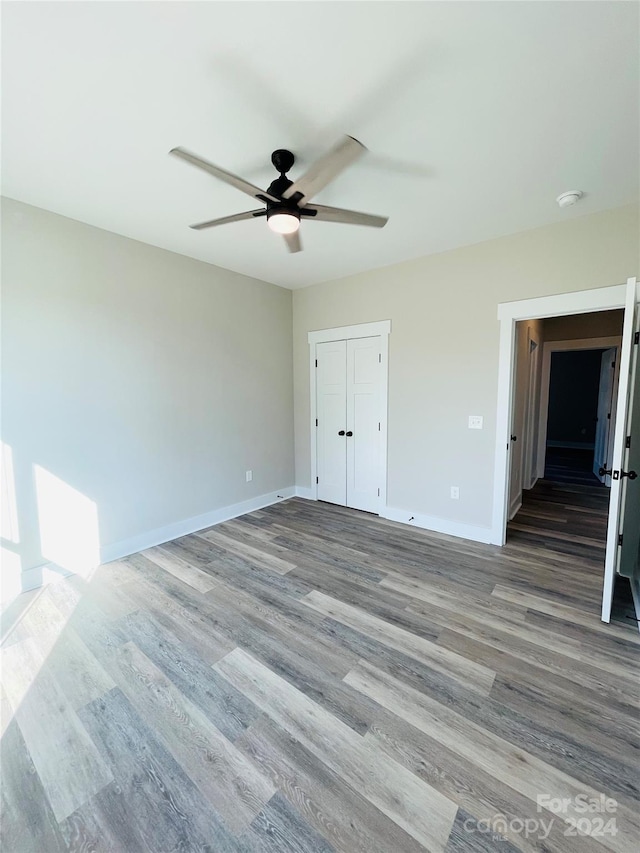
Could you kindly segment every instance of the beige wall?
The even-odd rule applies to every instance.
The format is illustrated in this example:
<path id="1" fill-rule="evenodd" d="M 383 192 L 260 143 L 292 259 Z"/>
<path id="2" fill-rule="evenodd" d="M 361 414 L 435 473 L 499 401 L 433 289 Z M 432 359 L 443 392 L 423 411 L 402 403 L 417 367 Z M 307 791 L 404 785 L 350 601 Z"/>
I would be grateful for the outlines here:
<path id="1" fill-rule="evenodd" d="M 621 336 L 624 316 L 624 312 L 620 310 L 612 310 L 544 319 L 544 336 L 546 341 L 576 340 L 594 337 L 606 337 Z"/>
<path id="2" fill-rule="evenodd" d="M 97 509 L 101 545 L 111 545 L 182 520 L 293 485 L 292 366 L 291 341 L 292 308 L 290 291 L 76 222 L 14 201 L 4 200 L 2 208 L 3 246 L 3 442 L 12 449 L 20 542 L 6 545 L 21 557 L 23 570 L 40 564 L 51 555 L 41 553 L 42 523 L 37 511 L 34 466 L 41 466 L 69 506 L 81 518 L 88 499 Z M 245 483 L 245 470 L 253 469 L 253 482 Z"/>
<path id="3" fill-rule="evenodd" d="M 307 331 L 391 318 L 389 383 L 388 505 L 469 525 L 489 527 L 491 522 L 498 360 L 497 304 L 501 302 L 617 284 L 640 271 L 638 209 L 629 206 L 357 275 L 294 292 L 294 384 L 296 456 L 296 483 L 301 487 L 310 487 L 309 444 L 309 365 Z M 484 415 L 484 431 L 468 430 L 467 417 L 471 414 Z M 460 486 L 460 501 L 450 500 L 450 485 Z"/>

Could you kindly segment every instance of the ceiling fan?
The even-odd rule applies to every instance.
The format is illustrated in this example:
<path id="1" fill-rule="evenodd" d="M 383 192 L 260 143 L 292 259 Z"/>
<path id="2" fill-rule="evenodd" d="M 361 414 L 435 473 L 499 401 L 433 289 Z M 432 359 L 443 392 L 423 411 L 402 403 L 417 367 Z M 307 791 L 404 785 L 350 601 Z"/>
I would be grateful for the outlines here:
<path id="1" fill-rule="evenodd" d="M 226 171 L 180 147 L 174 148 L 169 152 L 257 199 L 265 203 L 266 207 L 195 224 L 189 227 L 200 230 L 228 223 L 266 216 L 269 227 L 275 232 L 283 235 L 290 252 L 298 252 L 302 250 L 299 232 L 301 218 L 305 218 L 382 228 L 388 222 L 387 218 L 339 208 L 309 203 L 312 197 L 334 179 L 348 166 L 365 153 L 366 147 L 353 137 L 345 136 L 339 143 L 313 163 L 305 174 L 294 182 L 285 176 L 296 160 L 289 150 L 279 149 L 273 152 L 271 160 L 279 175 L 265 191 L 231 173 Z"/>

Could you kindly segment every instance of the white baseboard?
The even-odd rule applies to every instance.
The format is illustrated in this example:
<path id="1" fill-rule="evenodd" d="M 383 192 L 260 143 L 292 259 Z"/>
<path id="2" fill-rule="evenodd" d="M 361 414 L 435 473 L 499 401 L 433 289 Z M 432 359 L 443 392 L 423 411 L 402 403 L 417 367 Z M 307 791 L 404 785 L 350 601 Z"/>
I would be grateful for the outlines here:
<path id="1" fill-rule="evenodd" d="M 280 490 L 261 495 L 251 499 L 177 522 L 139 535 L 132 538 L 100 547 L 101 562 L 106 563 L 144 550 L 167 542 L 279 502 L 295 495 L 295 487 L 291 486 Z"/>
<path id="2" fill-rule="evenodd" d="M 310 487 L 306 487 L 296 486 L 295 489 L 295 496 L 309 500 L 315 500 L 315 498 Z"/>
<path id="3" fill-rule="evenodd" d="M 100 547 L 100 563 L 107 563 L 167 542 L 279 502 L 293 496 L 297 491 L 295 487 L 291 486 L 284 489 L 261 495 L 243 502 L 228 506 L 143 533 L 134 537 Z M 20 585 L 23 592 L 41 587 L 74 573 L 52 563 L 48 563 L 23 571 L 20 575 Z"/>
<path id="4" fill-rule="evenodd" d="M 488 528 L 461 523 L 436 517 L 419 514 L 413 514 L 409 511 L 388 506 L 382 509 L 380 516 L 389 520 L 407 524 L 412 526 L 469 540 L 487 544 L 491 542 L 492 529 Z"/>
<path id="5" fill-rule="evenodd" d="M 21 572 L 20 577 L 21 592 L 27 592 L 45 586 L 62 578 L 71 576 L 73 572 L 64 569 L 52 563 L 48 563 Z"/>
<path id="6" fill-rule="evenodd" d="M 522 506 L 522 494 L 520 493 L 510 505 L 509 512 L 509 521 L 511 521 L 520 509 Z"/>
<path id="7" fill-rule="evenodd" d="M 629 578 L 635 610 L 638 630 L 640 631 L 640 578 L 636 576 Z"/>

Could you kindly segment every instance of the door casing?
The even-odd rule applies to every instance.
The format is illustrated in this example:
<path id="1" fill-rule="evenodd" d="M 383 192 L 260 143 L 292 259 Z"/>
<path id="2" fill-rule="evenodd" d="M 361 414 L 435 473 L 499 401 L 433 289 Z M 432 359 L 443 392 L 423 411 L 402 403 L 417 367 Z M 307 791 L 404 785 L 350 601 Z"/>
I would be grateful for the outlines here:
<path id="1" fill-rule="evenodd" d="M 494 477 L 493 515 L 490 543 L 501 546 L 505 545 L 508 514 L 509 474 L 510 466 L 510 431 L 515 373 L 514 364 L 516 321 L 527 320 L 624 308 L 627 288 L 625 283 L 613 286 L 503 303 L 498 304 L 497 317 L 500 323 L 499 358 Z M 636 297 L 640 300 L 640 285 L 636 284 Z"/>

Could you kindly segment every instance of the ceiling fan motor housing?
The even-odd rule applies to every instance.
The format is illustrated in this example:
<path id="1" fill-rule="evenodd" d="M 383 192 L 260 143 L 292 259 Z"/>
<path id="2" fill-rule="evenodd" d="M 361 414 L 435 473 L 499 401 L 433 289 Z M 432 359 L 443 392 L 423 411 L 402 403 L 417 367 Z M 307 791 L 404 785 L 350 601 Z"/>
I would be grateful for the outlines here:
<path id="1" fill-rule="evenodd" d="M 269 186 L 267 192 L 270 195 L 282 200 L 278 203 L 268 200 L 266 201 L 267 211 L 267 219 L 278 213 L 288 213 L 300 220 L 300 210 L 297 203 L 299 197 L 294 196 L 290 200 L 283 197 L 285 191 L 294 183 L 283 173 L 293 166 L 294 156 L 291 152 L 283 149 L 273 151 L 272 158 L 273 165 L 282 173 Z"/>
<path id="2" fill-rule="evenodd" d="M 280 172 L 280 176 L 273 181 L 269 186 L 267 191 L 269 195 L 274 196 L 282 200 L 279 204 L 273 202 L 267 201 L 267 216 L 277 211 L 291 213 L 300 219 L 300 212 L 297 202 L 301 196 L 297 194 L 288 200 L 283 197 L 285 192 L 294 182 L 287 178 L 285 173 L 289 171 L 295 162 L 295 157 L 293 153 L 286 149 L 277 149 L 272 153 L 271 160 L 275 168 Z"/>
<path id="3" fill-rule="evenodd" d="M 285 191 L 291 186 L 293 182 L 285 176 L 281 175 L 272 182 L 267 189 L 267 193 L 278 198 L 282 198 Z"/>

